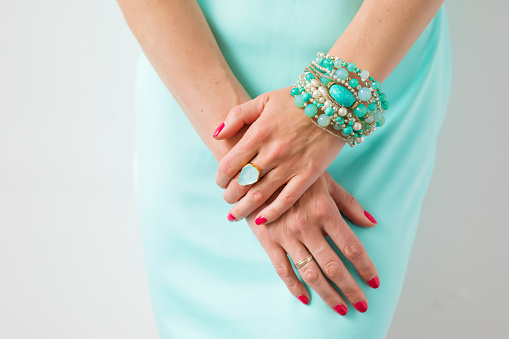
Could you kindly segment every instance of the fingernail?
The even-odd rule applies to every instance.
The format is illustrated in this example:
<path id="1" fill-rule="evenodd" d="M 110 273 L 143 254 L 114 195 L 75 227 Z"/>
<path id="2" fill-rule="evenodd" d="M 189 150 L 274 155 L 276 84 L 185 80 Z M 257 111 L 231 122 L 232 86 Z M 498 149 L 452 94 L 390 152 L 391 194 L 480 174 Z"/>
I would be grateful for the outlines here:
<path id="1" fill-rule="evenodd" d="M 368 285 L 373 288 L 375 289 L 379 287 L 380 286 L 380 282 L 378 277 L 375 277 L 373 278 L 368 281 Z"/>
<path id="2" fill-rule="evenodd" d="M 236 219 L 230 212 L 227 217 L 229 221 L 235 221 Z"/>
<path id="3" fill-rule="evenodd" d="M 333 309 L 338 313 L 343 316 L 345 316 L 347 313 L 347 309 L 344 305 L 340 304 L 339 304 L 335 306 L 334 307 Z"/>
<path id="4" fill-rule="evenodd" d="M 263 216 L 259 216 L 257 219 L 256 217 L 255 224 L 258 225 L 265 223 L 268 220 Z"/>
<path id="5" fill-rule="evenodd" d="M 213 137 L 217 137 L 217 136 L 221 131 L 224 128 L 225 124 L 223 123 L 220 125 L 219 125 L 213 135 Z"/>
<path id="6" fill-rule="evenodd" d="M 354 306 L 358 311 L 362 313 L 366 312 L 367 308 L 367 304 L 363 301 L 359 301 L 355 303 Z"/>
<path id="7" fill-rule="evenodd" d="M 308 298 L 304 295 L 299 295 L 298 298 L 303 304 L 307 305 L 309 302 Z"/>
<path id="8" fill-rule="evenodd" d="M 376 224 L 377 222 L 373 216 L 369 213 L 366 211 L 364 211 L 365 216 L 371 221 L 371 222 Z"/>

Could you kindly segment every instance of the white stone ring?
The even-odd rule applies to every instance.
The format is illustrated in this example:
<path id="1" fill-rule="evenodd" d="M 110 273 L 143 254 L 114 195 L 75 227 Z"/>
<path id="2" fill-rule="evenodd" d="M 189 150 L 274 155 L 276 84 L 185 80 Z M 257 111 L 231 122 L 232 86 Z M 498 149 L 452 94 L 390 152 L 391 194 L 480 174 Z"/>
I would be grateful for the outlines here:
<path id="1" fill-rule="evenodd" d="M 251 184 L 256 183 L 259 179 L 261 174 L 260 170 L 256 165 L 252 163 L 247 163 L 249 164 L 244 165 L 240 173 L 238 180 L 238 184 L 242 186 L 250 185 Z"/>

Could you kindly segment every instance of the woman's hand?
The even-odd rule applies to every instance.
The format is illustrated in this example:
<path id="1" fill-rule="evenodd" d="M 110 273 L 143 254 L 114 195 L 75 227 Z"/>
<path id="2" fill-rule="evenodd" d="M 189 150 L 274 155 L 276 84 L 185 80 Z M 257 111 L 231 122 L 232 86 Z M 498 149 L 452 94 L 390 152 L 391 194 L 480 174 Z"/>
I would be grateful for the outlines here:
<path id="1" fill-rule="evenodd" d="M 374 289 L 380 285 L 377 271 L 363 246 L 350 227 L 342 218 L 341 211 L 354 223 L 361 226 L 370 227 L 374 226 L 371 215 L 366 214 L 355 198 L 334 181 L 329 173 L 325 172 L 318 179 L 287 212 L 271 225 L 256 226 L 254 221 L 256 212 L 246 218 L 246 220 L 268 255 L 277 272 L 291 293 L 305 304 L 309 303 L 310 296 L 305 286 L 294 273 L 291 263 L 288 259 L 287 252 L 294 263 L 304 259 L 310 252 L 314 259 L 298 269 L 303 280 L 318 293 L 325 303 L 341 315 L 345 315 L 348 309 L 346 302 L 326 279 L 318 267 L 320 267 L 327 277 L 332 280 L 359 312 L 366 312 L 368 305 L 365 294 L 325 238 L 327 234 L 346 257 L 355 267 L 361 278 Z"/>
<path id="2" fill-rule="evenodd" d="M 216 176 L 216 183 L 221 187 L 226 189 L 223 195 L 226 202 L 231 203 L 238 202 L 227 215 L 230 221 L 242 219 L 249 215 L 270 197 L 280 187 L 286 183 L 285 187 L 274 201 L 260 211 L 255 220 L 257 225 L 274 221 L 290 208 L 327 168 L 340 152 L 345 143 L 342 139 L 330 134 L 313 124 L 305 114 L 303 109 L 296 106 L 290 92 L 291 86 L 282 89 L 262 94 L 254 99 L 232 108 L 224 122 L 216 131 L 214 135 L 215 139 L 225 139 L 233 137 L 245 124 L 252 124 L 237 144 L 220 160 Z M 237 184 L 239 173 L 244 165 L 251 162 L 259 167 L 261 172 L 259 181 L 253 185 L 243 186 Z"/>

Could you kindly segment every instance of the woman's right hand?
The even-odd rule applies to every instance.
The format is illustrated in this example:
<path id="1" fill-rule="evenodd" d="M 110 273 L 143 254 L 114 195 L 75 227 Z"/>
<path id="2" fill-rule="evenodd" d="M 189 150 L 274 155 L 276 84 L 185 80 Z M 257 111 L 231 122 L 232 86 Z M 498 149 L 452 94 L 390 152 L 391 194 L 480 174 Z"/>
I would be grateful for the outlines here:
<path id="1" fill-rule="evenodd" d="M 349 261 L 353 264 L 361 278 L 373 288 L 378 288 L 380 283 L 377 270 L 362 244 L 348 224 L 344 221 L 340 211 L 357 225 L 367 227 L 376 225 L 365 212 L 355 198 L 334 181 L 330 174 L 326 171 L 318 179 L 287 212 L 271 224 L 255 225 L 255 218 L 262 206 L 245 219 L 269 256 L 276 271 L 292 294 L 305 304 L 309 303 L 310 296 L 305 286 L 297 277 L 287 256 L 287 252 L 294 263 L 304 259 L 310 252 L 313 256 L 313 260 L 298 269 L 303 280 L 320 295 L 324 302 L 341 315 L 346 315 L 348 308 L 346 302 L 326 279 L 320 270 L 340 289 L 352 305 L 360 312 L 366 312 L 368 305 L 365 295 L 335 251 L 331 247 L 324 237 L 328 235 Z M 267 204 L 279 194 L 282 187 L 264 204 Z"/>

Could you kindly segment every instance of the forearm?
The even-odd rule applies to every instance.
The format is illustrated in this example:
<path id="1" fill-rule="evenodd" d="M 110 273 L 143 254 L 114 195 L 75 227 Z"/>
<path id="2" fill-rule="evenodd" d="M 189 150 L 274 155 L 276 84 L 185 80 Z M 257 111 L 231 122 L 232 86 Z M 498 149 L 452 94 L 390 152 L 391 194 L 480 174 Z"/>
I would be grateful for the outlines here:
<path id="1" fill-rule="evenodd" d="M 205 144 L 218 160 L 228 152 L 243 135 L 243 131 L 233 138 L 219 141 L 212 138 L 215 128 L 222 123 L 231 108 L 250 99 L 231 71 L 222 54 L 199 6 L 195 0 L 117 0 L 126 20 L 148 59 L 166 86 L 178 103 Z"/>
<path id="2" fill-rule="evenodd" d="M 328 53 L 331 55 L 338 56 L 350 62 L 354 62 L 359 68 L 368 70 L 376 80 L 383 82 L 400 62 L 436 14 L 444 0 L 365 0 L 347 28 Z"/>

